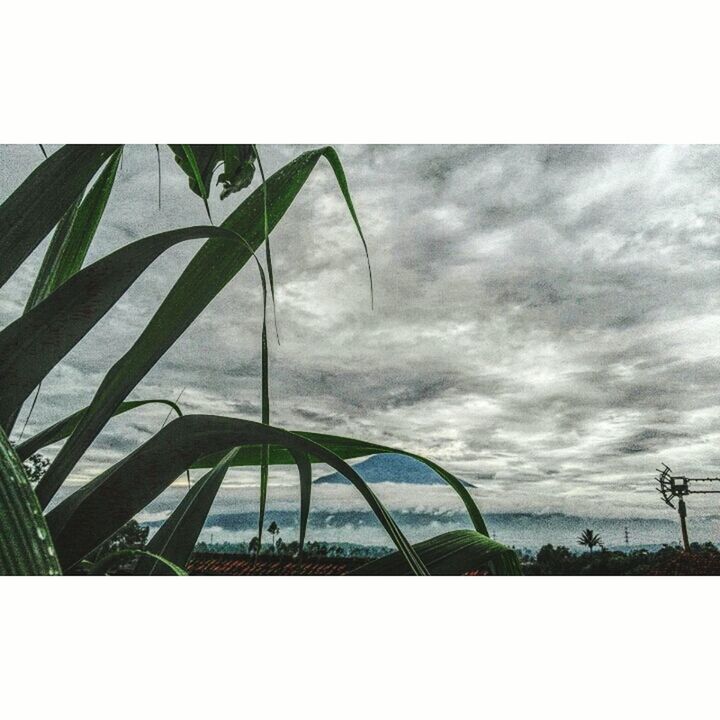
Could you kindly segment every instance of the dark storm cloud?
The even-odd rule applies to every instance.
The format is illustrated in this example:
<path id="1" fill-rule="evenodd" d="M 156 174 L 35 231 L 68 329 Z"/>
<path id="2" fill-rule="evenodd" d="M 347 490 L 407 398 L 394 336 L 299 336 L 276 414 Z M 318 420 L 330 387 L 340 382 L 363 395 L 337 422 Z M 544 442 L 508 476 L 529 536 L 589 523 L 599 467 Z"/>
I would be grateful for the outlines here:
<path id="1" fill-rule="evenodd" d="M 480 497 L 489 508 L 597 511 L 596 503 L 655 508 L 651 478 L 660 456 L 689 472 L 716 472 L 720 421 L 717 391 L 720 374 L 720 149 L 700 146 L 348 146 L 339 148 L 370 249 L 376 286 L 375 311 L 371 313 L 364 255 L 331 171 L 321 163 L 272 236 L 281 345 L 271 344 L 272 418 L 277 424 L 358 436 L 428 454 L 479 485 Z M 132 397 L 181 397 L 186 411 L 259 417 L 259 340 L 261 297 L 257 274 L 248 266 L 216 299 L 135 390 Z M 201 242 L 189 242 L 161 257 L 87 338 L 47 379 L 31 430 L 87 403 L 107 368 L 130 346 Z M 92 253 L 92 260 L 143 234 L 205 221 L 203 203 L 187 193 L 186 180 L 167 155 L 163 162 L 163 208 L 158 210 L 155 149 L 130 146 Z M 112 421 L 77 472 L 85 478 L 142 441 L 165 420 L 165 410 L 148 408 L 142 419 Z M 4 147 L 0 149 L 0 196 L 5 197 L 40 159 L 32 147 Z M 0 294 L 0 322 L 7 322 L 20 312 L 39 261 L 38 253 Z M 303 148 L 261 147 L 267 170 L 277 169 Z M 217 222 L 230 213 L 236 197 L 210 206 Z"/>

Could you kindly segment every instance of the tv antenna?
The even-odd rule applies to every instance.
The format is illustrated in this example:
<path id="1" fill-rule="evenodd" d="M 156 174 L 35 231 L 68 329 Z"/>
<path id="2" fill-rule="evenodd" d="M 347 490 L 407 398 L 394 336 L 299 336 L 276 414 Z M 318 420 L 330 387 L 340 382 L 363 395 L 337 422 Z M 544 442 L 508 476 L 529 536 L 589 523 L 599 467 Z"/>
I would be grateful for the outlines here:
<path id="1" fill-rule="evenodd" d="M 691 488 L 691 483 L 705 483 L 720 482 L 720 477 L 692 478 L 679 475 L 673 475 L 671 469 L 662 462 L 663 470 L 658 469 L 656 480 L 659 486 L 657 489 L 666 504 L 675 509 L 673 501 L 677 497 L 678 506 L 677 508 L 680 520 L 682 539 L 685 551 L 690 552 L 690 548 L 686 522 L 687 512 L 684 497 L 690 494 L 720 494 L 720 489 L 715 490 L 709 489 L 699 489 Z"/>

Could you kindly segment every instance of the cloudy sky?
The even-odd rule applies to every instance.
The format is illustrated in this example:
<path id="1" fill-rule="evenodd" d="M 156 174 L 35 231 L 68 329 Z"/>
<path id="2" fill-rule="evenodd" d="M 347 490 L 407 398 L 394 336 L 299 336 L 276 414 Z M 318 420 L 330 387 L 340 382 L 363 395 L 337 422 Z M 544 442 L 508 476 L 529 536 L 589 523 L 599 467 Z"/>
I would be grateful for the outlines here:
<path id="1" fill-rule="evenodd" d="M 480 486 L 479 495 L 489 510 L 555 510 L 601 514 L 619 506 L 643 514 L 665 514 L 651 481 L 660 460 L 682 473 L 720 474 L 720 307 L 720 148 L 696 146 L 354 146 L 338 146 L 368 242 L 375 280 L 375 310 L 371 310 L 364 254 L 328 165 L 321 163 L 272 237 L 280 344 L 271 345 L 272 419 L 276 425 L 355 436 L 420 452 Z M 181 395 L 184 410 L 259 418 L 259 342 L 261 298 L 257 274 L 247 265 L 134 391 L 132 398 Z M 27 434 L 87 403 L 108 367 L 131 345 L 201 241 L 165 253 L 47 380 Z M 91 261 L 134 239 L 162 230 L 207 222 L 201 201 L 190 193 L 168 150 L 162 158 L 162 211 L 157 208 L 157 161 L 153 146 L 129 146 L 91 255 Z M 162 409 L 114 419 L 76 470 L 76 479 L 88 478 L 139 444 L 164 421 Z M 0 201 L 42 160 L 38 146 L 0 146 Z M 38 252 L 0 293 L 0 325 L 20 314 L 41 256 Z M 275 170 L 305 148 L 286 146 L 261 146 L 266 172 Z M 239 202 L 238 195 L 211 204 L 217 223 Z"/>

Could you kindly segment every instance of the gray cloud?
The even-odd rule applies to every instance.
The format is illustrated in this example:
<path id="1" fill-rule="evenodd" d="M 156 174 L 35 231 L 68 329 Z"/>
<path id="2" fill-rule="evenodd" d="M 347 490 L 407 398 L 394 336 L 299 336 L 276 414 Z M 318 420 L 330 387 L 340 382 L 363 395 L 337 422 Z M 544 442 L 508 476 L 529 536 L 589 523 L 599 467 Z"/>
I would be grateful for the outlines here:
<path id="1" fill-rule="evenodd" d="M 369 243 L 376 286 L 376 310 L 371 313 L 364 255 L 329 167 L 320 164 L 272 237 L 281 344 L 271 346 L 273 421 L 281 425 L 352 435 L 425 453 L 481 486 L 478 492 L 489 509 L 600 511 L 610 503 L 652 511 L 657 505 L 650 478 L 661 458 L 686 472 L 717 473 L 720 414 L 716 388 L 720 374 L 720 245 L 720 148 L 700 146 L 349 146 L 338 148 Z M 261 299 L 257 275 L 249 266 L 226 288 L 137 388 L 132 397 L 182 395 L 187 411 L 259 417 L 259 338 Z M 87 403 L 107 368 L 132 344 L 200 242 L 192 242 L 164 254 L 47 380 L 30 431 Z M 155 153 L 150 147 L 130 147 L 90 259 L 95 259 L 133 239 L 164 229 L 205 221 L 202 203 L 191 195 L 169 155 L 163 159 L 163 208 L 157 208 Z M 76 472 L 85 479 L 144 440 L 164 420 L 165 410 L 149 408 L 130 422 L 115 419 Z M 40 160 L 36 147 L 0 146 L 0 198 L 4 198 Z M 8 322 L 21 310 L 41 255 L 37 253 L 0 293 L 0 323 Z M 267 170 L 274 171 L 303 148 L 261 147 Z M 238 200 L 212 200 L 213 217 L 221 221 Z"/>

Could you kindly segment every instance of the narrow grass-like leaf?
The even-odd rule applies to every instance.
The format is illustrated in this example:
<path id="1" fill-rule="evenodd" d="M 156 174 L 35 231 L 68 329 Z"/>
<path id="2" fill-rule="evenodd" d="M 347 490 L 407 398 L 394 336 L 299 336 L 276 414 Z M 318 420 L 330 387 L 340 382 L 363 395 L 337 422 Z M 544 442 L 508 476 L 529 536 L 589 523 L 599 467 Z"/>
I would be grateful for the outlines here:
<path id="1" fill-rule="evenodd" d="M 356 471 L 335 454 L 316 443 L 284 430 L 260 423 L 224 417 L 200 415 L 186 415 L 169 424 L 135 451 L 62 501 L 46 515 L 62 567 L 71 567 L 113 534 L 165 489 L 186 469 L 202 457 L 245 445 L 277 445 L 316 457 L 349 479 L 361 494 L 415 574 L 427 574 L 426 569 L 395 522 L 374 493 Z"/>
<path id="2" fill-rule="evenodd" d="M 345 437 L 311 432 L 291 431 L 295 434 L 321 445 L 343 459 L 353 459 L 376 454 L 393 453 L 405 455 L 421 462 L 436 472 L 458 495 L 464 504 L 475 529 L 482 534 L 489 535 L 485 522 L 475 502 L 462 481 L 434 462 L 419 455 L 398 449 Z M 261 462 L 261 447 L 246 446 L 236 453 L 233 464 L 237 466 L 258 466 Z M 271 448 L 269 464 L 293 464 L 295 461 L 291 454 L 282 448 Z M 201 459 L 194 467 L 201 468 L 212 467 L 220 458 L 212 455 Z M 313 458 L 314 463 L 318 460 Z"/>
<path id="3" fill-rule="evenodd" d="M 60 149 L 39 165 L 0 207 L 0 288 L 11 277 L 24 261 L 48 234 L 82 193 L 100 167 L 119 146 L 115 145 L 67 145 Z"/>
<path id="4" fill-rule="evenodd" d="M 89 575 L 106 575 L 109 571 L 122 564 L 135 559 L 143 560 L 147 559 L 163 567 L 167 570 L 166 574 L 178 576 L 187 576 L 187 572 L 183 568 L 178 566 L 169 560 L 149 551 L 140 549 L 127 549 L 116 551 L 102 558 L 93 565 L 89 571 Z"/>
<path id="5" fill-rule="evenodd" d="M 62 250 L 72 226 L 82 198 L 78 198 L 68 209 L 57 225 L 44 256 L 34 284 L 25 306 L 24 312 L 28 311 L 55 288 L 44 293 L 45 286 L 49 288 L 54 274 L 53 270 L 57 260 L 62 255 Z"/>
<path id="6" fill-rule="evenodd" d="M 365 252 L 369 277 L 371 308 L 374 307 L 374 291 L 372 271 L 370 260 L 368 247 L 358 219 L 350 193 L 347 181 L 342 164 L 334 148 L 331 147 L 326 149 L 324 156 L 331 166 L 333 170 L 349 211 L 361 240 Z"/>
<path id="7" fill-rule="evenodd" d="M 270 421 L 269 404 L 269 377 L 267 331 L 265 319 L 266 310 L 264 306 L 264 317 L 261 338 L 261 407 L 262 423 L 268 426 Z M 263 446 L 262 451 L 260 485 L 260 504 L 258 526 L 258 552 L 261 547 L 267 496 L 267 491 L 269 472 L 269 446 Z"/>
<path id="8" fill-rule="evenodd" d="M 300 509 L 299 532 L 299 558 L 302 558 L 303 551 L 308 521 L 311 500 L 312 482 L 312 468 L 310 459 L 307 453 L 302 453 L 291 449 L 291 453 L 298 467 L 300 486 Z"/>
<path id="9" fill-rule="evenodd" d="M 84 408 L 62 419 L 25 441 L 18 444 L 15 449 L 20 459 L 24 461 L 32 455 L 47 446 L 64 439 L 70 435 L 87 409 Z M 113 416 L 124 414 L 124 413 L 149 404 L 160 404 L 168 406 L 170 414 L 175 413 L 179 418 L 183 414 L 177 403 L 166 399 L 156 398 L 123 402 L 117 409 Z"/>
<path id="10" fill-rule="evenodd" d="M 21 442 L 25 434 L 26 429 L 32 415 L 41 391 L 42 383 L 40 383 L 37 387 L 27 415 L 24 422 L 18 441 Z M 12 418 L 8 424 L 9 428 L 14 424 Z"/>
<path id="11" fill-rule="evenodd" d="M 161 204 L 162 178 L 162 169 L 159 144 L 155 144 L 156 153 L 157 157 L 158 177 L 158 210 L 161 210 L 162 206 Z"/>
<path id="12" fill-rule="evenodd" d="M 188 145 L 182 145 L 182 148 L 193 175 L 193 177 L 200 191 L 200 195 L 203 200 L 208 217 L 212 224 L 212 219 L 208 202 L 209 194 L 201 173 L 193 149 Z"/>
<path id="13" fill-rule="evenodd" d="M 39 302 L 44 299 L 81 268 L 105 210 L 116 176 L 122 149 L 121 147 L 112 154 L 106 166 L 83 200 L 73 205 L 60 222 L 47 251 L 26 306 L 25 312 L 33 308 Z"/>
<path id="14" fill-rule="evenodd" d="M 185 566 L 196 544 L 210 510 L 231 462 L 236 449 L 231 449 L 218 464 L 195 483 L 176 508 L 148 542 L 147 550 L 180 566 Z M 151 559 L 144 559 L 139 561 L 135 568 L 134 574 L 140 575 L 169 574 L 167 567 Z"/>
<path id="15" fill-rule="evenodd" d="M 471 530 L 458 530 L 448 532 L 412 546 L 421 558 L 432 575 L 463 575 L 469 572 L 481 569 L 488 569 L 492 574 L 503 575 L 522 575 L 520 564 L 516 553 L 511 549 L 489 538 L 485 535 Z M 372 561 L 349 573 L 353 575 L 407 575 L 407 564 L 399 553 L 396 552 Z"/>
<path id="16" fill-rule="evenodd" d="M 46 522 L 21 462 L 11 445 L 4 431 L 0 427 L 0 575 L 60 575 L 60 568 Z"/>
<path id="17" fill-rule="evenodd" d="M 254 144 L 252 147 L 261 177 L 262 183 L 261 187 L 263 191 L 263 209 L 264 231 L 264 238 L 266 254 L 266 263 L 268 271 L 268 277 L 270 285 L 270 292 L 272 301 L 275 332 L 278 343 L 280 343 L 275 294 L 274 278 L 272 266 L 272 259 L 270 245 L 270 237 L 268 221 L 267 187 L 266 180 L 260 156 Z"/>
<path id="18" fill-rule="evenodd" d="M 206 189 L 210 188 L 215 170 L 223 159 L 222 145 L 198 144 L 193 145 L 169 144 L 168 146 L 174 154 L 176 163 L 189 179 L 189 188 L 193 193 L 202 198 Z M 198 184 L 195 172 L 189 163 L 184 147 L 190 147 L 196 166 L 202 179 L 202 183 Z"/>
<path id="19" fill-rule="evenodd" d="M 289 207 L 321 157 L 335 157 L 330 147 L 305 152 L 268 178 L 265 189 L 258 187 L 225 221 L 221 227 L 245 237 L 251 249 L 231 240 L 215 240 L 205 243 L 189 264 L 141 335 L 130 349 L 109 371 L 97 391 L 89 409 L 48 470 L 45 478 L 51 487 L 59 487 L 118 406 L 166 351 L 222 289 L 241 269 L 264 240 L 265 232 L 264 193 L 267 192 L 267 215 L 268 231 L 272 231 Z M 332 166 L 342 190 L 344 176 L 339 174 L 341 167 L 334 160 Z"/>
<path id="20" fill-rule="evenodd" d="M 57 290 L 0 332 L 0 375 L 3 379 L 3 391 L 0 395 L 0 425 L 6 428 L 28 396 L 50 371 L 109 310 L 135 280 L 160 254 L 180 242 L 211 237 L 223 237 L 241 245 L 236 233 L 211 226 L 197 226 L 158 234 L 130 243 L 78 272 L 61 285 Z"/>

